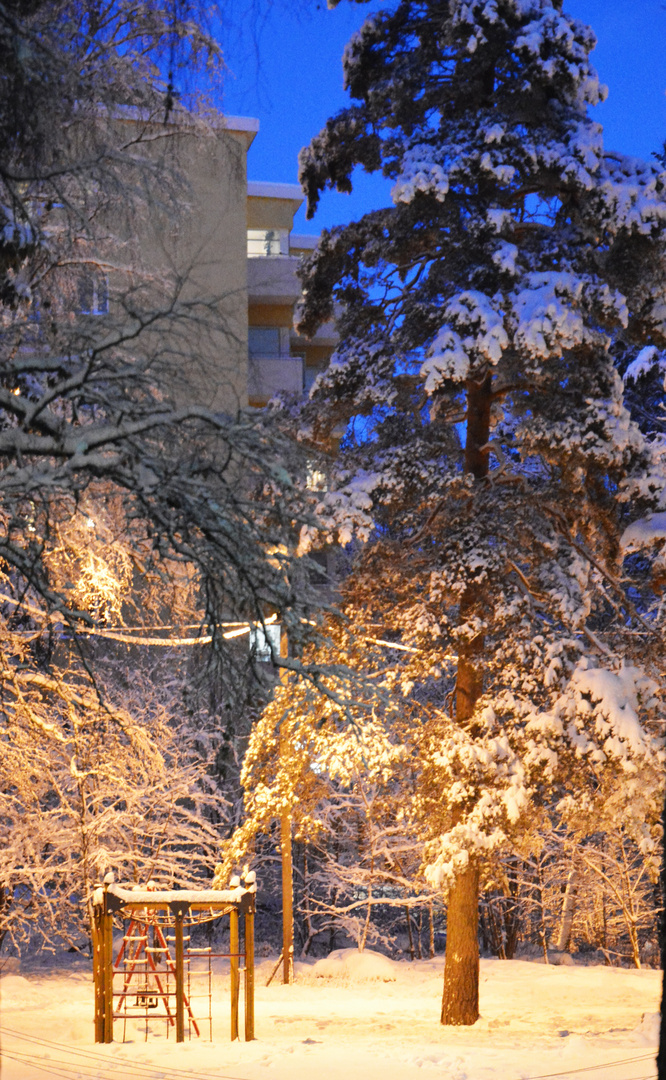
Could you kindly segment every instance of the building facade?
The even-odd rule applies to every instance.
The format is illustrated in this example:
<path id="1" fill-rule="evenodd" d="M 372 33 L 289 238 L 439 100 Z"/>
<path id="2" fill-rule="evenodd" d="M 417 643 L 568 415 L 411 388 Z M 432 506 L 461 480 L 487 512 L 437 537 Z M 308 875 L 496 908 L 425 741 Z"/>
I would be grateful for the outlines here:
<path id="1" fill-rule="evenodd" d="M 248 404 L 261 407 L 278 392 L 306 393 L 320 370 L 325 368 L 337 339 L 331 325 L 323 327 L 312 340 L 297 334 L 293 327 L 293 312 L 301 292 L 297 272 L 300 259 L 310 254 L 316 246 L 317 237 L 293 233 L 293 217 L 303 201 L 301 189 L 295 185 L 249 182 L 247 188 L 247 278 L 248 300 Z"/>
<path id="2" fill-rule="evenodd" d="M 313 340 L 300 337 L 293 329 L 294 308 L 301 293 L 297 272 L 300 259 L 313 251 L 318 237 L 294 234 L 293 217 L 304 200 L 300 187 L 292 184 L 247 182 L 247 153 L 259 130 L 258 120 L 242 117 L 225 117 L 203 131 L 179 124 L 164 143 L 164 153 L 172 156 L 185 181 L 187 212 L 174 218 L 158 208 L 146 233 L 141 232 L 141 252 L 133 252 L 148 267 L 164 267 L 179 290 L 179 301 L 192 304 L 192 317 L 184 320 L 181 341 L 178 330 L 169 332 L 170 368 L 169 382 L 179 403 L 195 400 L 219 411 L 233 412 L 245 406 L 264 407 L 277 392 L 306 393 L 319 371 L 325 367 L 337 340 L 331 327 L 324 327 Z"/>

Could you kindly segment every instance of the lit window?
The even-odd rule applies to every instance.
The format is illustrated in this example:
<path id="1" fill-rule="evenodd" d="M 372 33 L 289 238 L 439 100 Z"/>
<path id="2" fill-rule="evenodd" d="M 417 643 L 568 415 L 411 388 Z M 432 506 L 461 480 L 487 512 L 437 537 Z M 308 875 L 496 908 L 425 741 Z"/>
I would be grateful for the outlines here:
<path id="1" fill-rule="evenodd" d="M 326 477 L 325 473 L 313 465 L 309 463 L 307 467 L 306 481 L 306 485 L 309 490 L 317 490 L 322 491 L 326 490 Z"/>
<path id="2" fill-rule="evenodd" d="M 287 230 L 281 229 L 249 229 L 247 233 L 247 253 L 249 257 L 278 256 L 282 254 L 288 254 L 289 248 L 289 235 Z"/>
<path id="3" fill-rule="evenodd" d="M 109 314 L 109 300 L 108 279 L 106 275 L 98 271 L 87 270 L 78 281 L 78 290 L 79 310 L 82 314 L 97 315 Z"/>
<path id="4" fill-rule="evenodd" d="M 279 624 L 271 624 L 264 628 L 260 627 L 253 627 L 250 632 L 250 648 L 256 660 L 260 662 L 270 662 L 274 656 L 280 656 L 280 650 L 281 628 Z"/>

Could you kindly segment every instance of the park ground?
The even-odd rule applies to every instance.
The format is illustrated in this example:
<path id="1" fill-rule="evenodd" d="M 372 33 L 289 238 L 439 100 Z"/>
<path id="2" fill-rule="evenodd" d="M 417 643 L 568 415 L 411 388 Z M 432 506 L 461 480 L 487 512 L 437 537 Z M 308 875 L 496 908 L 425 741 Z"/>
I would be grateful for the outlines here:
<path id="1" fill-rule="evenodd" d="M 2 1080 L 38 1080 L 56 1076 L 73 1080 L 417 1080 L 524 1080 L 547 1077 L 552 1080 L 653 1080 L 662 975 L 658 971 L 581 965 L 554 966 L 527 960 L 481 960 L 481 1018 L 472 1028 L 446 1029 L 438 1024 L 444 959 L 393 962 L 376 954 L 341 951 L 325 961 L 297 964 L 294 985 L 266 984 L 275 960 L 262 959 L 256 971 L 256 1041 L 229 1043 L 229 976 L 224 961 L 217 961 L 213 977 L 213 1042 L 197 1038 L 179 1045 L 165 1034 L 165 1022 L 153 1021 L 147 1042 L 142 1028 L 127 1029 L 125 1041 L 97 1047 L 93 1041 L 93 999 L 90 966 L 84 959 L 68 956 L 58 963 L 49 955 L 5 969 L 0 981 Z M 122 1039 L 122 1023 L 116 1022 L 116 1039 Z M 205 1001 L 193 1004 L 201 1015 Z"/>

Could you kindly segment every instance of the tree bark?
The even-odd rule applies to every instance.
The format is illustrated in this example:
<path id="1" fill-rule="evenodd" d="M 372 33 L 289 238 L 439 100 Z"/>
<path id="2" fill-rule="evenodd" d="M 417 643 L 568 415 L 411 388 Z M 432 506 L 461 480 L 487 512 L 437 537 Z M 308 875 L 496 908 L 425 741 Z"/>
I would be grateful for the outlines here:
<path id="1" fill-rule="evenodd" d="M 294 941 L 293 900 L 292 834 L 292 826 L 291 813 L 284 811 L 280 817 L 280 839 L 282 882 L 283 978 L 283 984 L 293 984 L 294 972 L 293 963 Z M 280 636 L 280 657 L 287 657 L 289 653 L 287 636 L 283 626 Z M 288 758 L 284 744 L 284 736 L 281 735 L 280 755 Z M 282 682 L 287 678 L 287 672 L 283 670 L 280 676 Z"/>
<path id="2" fill-rule="evenodd" d="M 489 439 L 492 401 L 492 374 L 488 373 L 480 382 L 470 380 L 466 387 L 467 396 L 465 457 L 464 464 L 465 472 L 470 473 L 478 480 L 486 479 L 488 472 L 489 451 L 486 447 Z"/>
<path id="3" fill-rule="evenodd" d="M 291 816 L 284 813 L 281 818 L 281 846 L 282 880 L 283 936 L 283 984 L 289 984 L 293 983 L 293 888 Z"/>
<path id="4" fill-rule="evenodd" d="M 445 1025 L 473 1025 L 479 1017 L 479 957 L 478 934 L 479 884 L 479 867 L 471 862 L 466 869 L 457 876 L 449 896 L 447 915 L 447 936 L 441 1023 Z"/>
<path id="5" fill-rule="evenodd" d="M 578 871 L 573 867 L 569 874 L 563 900 L 559 932 L 555 947 L 559 952 L 565 952 L 569 948 L 575 912 L 578 888 Z"/>
<path id="6" fill-rule="evenodd" d="M 479 867 L 471 860 L 465 870 L 458 875 L 450 891 L 447 914 L 447 934 L 441 1023 L 445 1025 L 473 1025 L 479 1017 L 479 957 L 478 934 L 479 906 Z M 480 382 L 470 380 L 467 384 L 467 424 L 464 467 L 478 482 L 483 483 L 487 477 L 489 453 L 486 448 L 489 438 L 492 401 L 492 373 L 487 373 Z M 484 635 L 478 635 L 461 646 L 458 661 L 455 698 L 456 721 L 462 726 L 469 726 L 476 704 L 483 691 L 483 670 L 481 664 L 484 646 Z M 478 586 L 470 579 L 462 597 L 460 611 L 461 622 L 478 607 L 481 598 Z"/>
<path id="7" fill-rule="evenodd" d="M 305 939 L 300 954 L 302 960 L 308 955 L 314 935 L 312 925 L 312 918 L 309 900 L 309 871 L 307 855 L 307 841 L 303 846 L 303 906 L 304 920 L 306 931 Z"/>
<path id="8" fill-rule="evenodd" d="M 410 956 L 410 961 L 414 962 L 415 956 L 412 928 L 411 917 L 409 906 L 405 906 L 405 913 L 407 926 Z"/>

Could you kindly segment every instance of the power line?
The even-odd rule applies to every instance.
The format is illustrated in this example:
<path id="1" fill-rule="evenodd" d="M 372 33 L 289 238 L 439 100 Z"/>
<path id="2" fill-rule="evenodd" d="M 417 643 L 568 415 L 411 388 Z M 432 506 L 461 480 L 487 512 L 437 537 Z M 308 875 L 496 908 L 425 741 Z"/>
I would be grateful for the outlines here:
<path id="1" fill-rule="evenodd" d="M 149 628 L 140 627 L 124 627 L 122 632 L 111 629 L 89 628 L 81 628 L 77 630 L 78 635 L 93 636 L 129 644 L 135 644 L 147 646 L 178 647 L 210 644 L 213 639 L 213 634 L 174 638 L 150 637 L 132 637 L 129 631 L 142 631 Z M 21 601 L 0 592 L 0 600 L 14 604 L 18 608 L 49 622 L 60 621 L 62 617 L 55 613 L 47 613 L 25 601 Z M 223 632 L 221 636 L 227 640 L 250 633 L 254 625 L 248 621 L 243 623 L 239 622 L 223 622 L 215 625 L 219 627 L 229 626 L 234 628 Z M 277 615 L 273 615 L 263 621 L 263 626 L 273 625 L 277 620 Z M 171 624 L 162 629 L 174 628 Z M 199 624 L 187 624 L 192 627 Z"/>
<path id="2" fill-rule="evenodd" d="M 654 1060 L 655 1052 L 652 1052 L 632 1057 L 583 1067 L 575 1066 L 569 1069 L 547 1074 L 540 1074 L 526 1078 L 526 1080 L 554 1080 L 561 1077 L 569 1077 L 583 1073 L 619 1066 L 637 1063 L 648 1060 Z M 652 1077 L 641 1077 L 634 1080 L 652 1080 Z"/>
<path id="3" fill-rule="evenodd" d="M 11 1059 L 23 1064 L 29 1064 L 63 1077 L 78 1076 L 82 1070 L 89 1070 L 95 1068 L 113 1069 L 116 1065 L 128 1068 L 135 1077 L 143 1077 L 147 1080 L 161 1078 L 168 1074 L 178 1080 L 182 1078 L 189 1080 L 244 1080 L 244 1078 L 219 1073 L 193 1072 L 169 1066 L 150 1065 L 144 1062 L 129 1061 L 117 1059 L 110 1061 L 100 1054 L 85 1049 L 72 1047 L 49 1040 L 28 1035 L 12 1029 L 0 1027 L 0 1035 L 13 1037 L 50 1051 L 54 1050 L 69 1057 L 82 1060 L 68 1061 L 55 1061 L 51 1058 L 36 1058 L 19 1050 L 8 1054 L 4 1049 L 0 1051 L 0 1057 Z M 45 1064 L 41 1066 L 36 1061 L 48 1062 L 52 1065 L 64 1066 L 65 1072 L 59 1072 Z"/>

